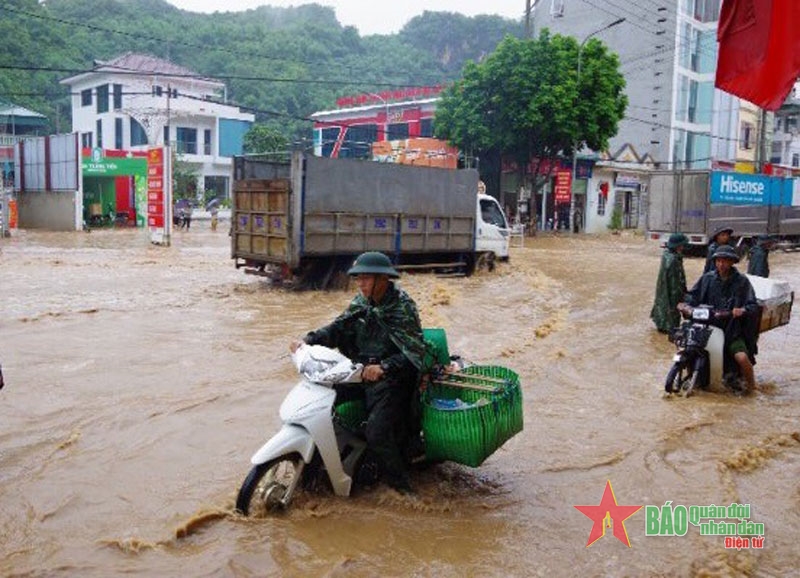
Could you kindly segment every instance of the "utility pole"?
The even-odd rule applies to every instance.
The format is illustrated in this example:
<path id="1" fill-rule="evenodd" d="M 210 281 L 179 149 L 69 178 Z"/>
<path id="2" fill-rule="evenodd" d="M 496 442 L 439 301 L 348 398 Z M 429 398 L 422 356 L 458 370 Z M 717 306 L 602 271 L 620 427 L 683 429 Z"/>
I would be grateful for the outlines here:
<path id="1" fill-rule="evenodd" d="M 531 16 L 532 4 L 531 0 L 526 0 L 525 19 L 525 35 L 526 39 L 530 39 L 532 37 Z"/>
<path id="2" fill-rule="evenodd" d="M 624 22 L 627 19 L 623 17 L 618 19 L 586 36 L 579 46 L 577 64 L 577 77 L 576 81 L 578 97 L 580 99 L 580 89 L 582 65 L 582 52 L 588 40 L 597 34 Z M 575 226 L 574 220 L 575 214 L 575 185 L 577 177 L 577 166 L 578 142 L 576 142 L 573 148 L 572 176 L 570 200 L 569 220 L 568 225 L 569 231 L 575 231 Z"/>
<path id="3" fill-rule="evenodd" d="M 172 93 L 171 85 L 167 84 L 167 108 L 166 129 L 164 132 L 165 139 L 164 170 L 165 173 L 164 178 L 164 243 L 168 248 L 171 244 L 171 238 L 173 223 L 173 162 L 170 144 L 171 129 L 170 128 L 170 105 Z"/>

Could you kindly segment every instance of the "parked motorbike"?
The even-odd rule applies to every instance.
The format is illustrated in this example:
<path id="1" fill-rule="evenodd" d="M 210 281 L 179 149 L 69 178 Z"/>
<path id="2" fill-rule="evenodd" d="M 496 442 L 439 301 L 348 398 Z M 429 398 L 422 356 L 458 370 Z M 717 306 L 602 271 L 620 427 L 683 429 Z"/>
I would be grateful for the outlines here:
<path id="1" fill-rule="evenodd" d="M 677 394 L 687 398 L 698 388 L 719 392 L 728 390 L 738 393 L 744 391 L 738 366 L 733 359 L 727 359 L 724 349 L 725 341 L 725 330 L 712 324 L 721 320 L 732 320 L 732 312 L 725 310 L 715 309 L 705 304 L 691 309 L 687 319 L 677 328 L 672 331 L 668 339 L 676 345 L 677 351 L 673 358 L 673 362 L 665 381 L 665 390 L 667 395 Z"/>
<path id="2" fill-rule="evenodd" d="M 354 363 L 336 351 L 323 347 L 303 344 L 291 355 L 302 377 L 281 404 L 279 412 L 283 424 L 280 430 L 251 457 L 253 467 L 242 484 L 236 500 L 236 509 L 244 515 L 256 514 L 275 509 L 284 509 L 289 506 L 298 486 L 313 487 L 321 481 L 328 481 L 336 496 L 349 496 L 355 478 L 361 483 L 370 484 L 378 481 L 380 474 L 377 461 L 366 450 L 366 442 L 362 428 L 347 426 L 334 411 L 338 389 L 350 387 L 361 382 L 362 365 Z"/>

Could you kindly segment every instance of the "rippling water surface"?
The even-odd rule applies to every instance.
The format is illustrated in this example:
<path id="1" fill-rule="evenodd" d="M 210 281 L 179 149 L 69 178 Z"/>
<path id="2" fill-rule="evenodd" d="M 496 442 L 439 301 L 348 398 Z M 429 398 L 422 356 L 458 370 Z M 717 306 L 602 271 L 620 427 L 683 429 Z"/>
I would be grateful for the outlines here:
<path id="1" fill-rule="evenodd" d="M 189 232 L 178 232 L 170 249 L 150 245 L 143 231 L 95 231 L 90 234 L 23 231 L 0 242 L 0 354 L 7 383 L 0 400 L 0 576 L 106 576 L 126 574 L 149 576 L 776 576 L 797 575 L 796 539 L 800 532 L 800 349 L 800 320 L 762 335 L 756 373 L 763 390 L 749 399 L 703 393 L 687 400 L 663 401 L 660 390 L 674 349 L 648 320 L 660 250 L 635 236 L 529 238 L 499 270 L 465 279 L 404 275 L 400 282 L 418 302 L 424 325 L 446 327 L 451 350 L 474 362 L 508 366 L 520 374 L 524 391 L 525 429 L 476 469 L 446 463 L 415 474 L 416 498 L 407 498 L 381 487 L 347 498 L 304 493 L 289 512 L 262 520 L 234 516 L 233 503 L 252 454 L 279 425 L 276 409 L 296 378 L 286 354 L 288 341 L 327 322 L 345 306 L 353 291 L 294 294 L 236 270 L 229 258 L 229 237 L 200 224 Z M 620 505 L 751 504 L 751 520 L 766 524 L 764 549 L 725 550 L 722 537 L 702 536 L 694 525 L 681 537 L 646 537 L 644 509 L 625 521 L 630 549 L 614 538 L 611 529 L 588 549 L 585 545 L 593 522 L 572 506 L 599 503 L 608 479 Z M 800 287 L 800 253 L 772 253 L 772 274 Z M 702 261 L 685 261 L 690 283 L 701 273 Z"/>

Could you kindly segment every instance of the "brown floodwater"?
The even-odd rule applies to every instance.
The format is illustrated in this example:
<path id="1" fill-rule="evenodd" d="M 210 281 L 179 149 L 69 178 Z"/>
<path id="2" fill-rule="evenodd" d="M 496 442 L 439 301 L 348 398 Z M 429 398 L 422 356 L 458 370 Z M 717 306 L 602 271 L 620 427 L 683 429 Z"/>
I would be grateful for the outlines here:
<path id="1" fill-rule="evenodd" d="M 345 499 L 323 494 L 300 494 L 289 512 L 256 520 L 235 516 L 232 505 L 253 453 L 279 426 L 278 406 L 297 378 L 285 354 L 290 340 L 327 322 L 345 306 L 354 291 L 290 292 L 234 269 L 226 233 L 200 221 L 188 232 L 177 231 L 172 248 L 152 246 L 142 230 L 97 230 L 89 234 L 24 231 L 0 242 L 0 357 L 7 385 L 0 393 L 0 576 L 453 576 L 798 576 L 796 536 L 800 535 L 800 319 L 762 335 L 756 374 L 763 391 L 747 398 L 703 393 L 686 400 L 663 400 L 660 392 L 674 349 L 648 320 L 661 250 L 637 236 L 530 237 L 498 270 L 464 279 L 405 274 L 400 282 L 418 302 L 424 325 L 446 328 L 451 350 L 474 362 L 507 366 L 520 374 L 523 387 L 525 428 L 477 469 L 446 463 L 414 474 L 417 497 L 405 497 L 381 486 Z M 765 524 L 763 549 L 726 550 L 722 536 L 705 536 L 692 524 L 684 536 L 646 536 L 644 508 L 625 521 L 630 549 L 607 530 L 603 538 L 586 548 L 593 522 L 572 506 L 599 504 L 608 479 L 621 505 L 751 505 L 750 520 Z M 770 258 L 773 275 L 800 287 L 800 254 L 774 252 Z M 702 259 L 686 259 L 687 278 L 693 283 L 702 268 Z"/>

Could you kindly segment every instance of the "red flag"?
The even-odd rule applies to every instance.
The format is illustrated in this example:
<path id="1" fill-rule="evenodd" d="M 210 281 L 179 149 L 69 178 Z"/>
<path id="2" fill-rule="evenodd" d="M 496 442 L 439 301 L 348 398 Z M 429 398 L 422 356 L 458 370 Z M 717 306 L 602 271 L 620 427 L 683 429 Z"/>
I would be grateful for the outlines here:
<path id="1" fill-rule="evenodd" d="M 715 87 L 740 97 L 768 110 L 778 110 L 800 74 L 800 0 L 724 0 L 721 11 L 717 36 L 719 48 Z"/>

